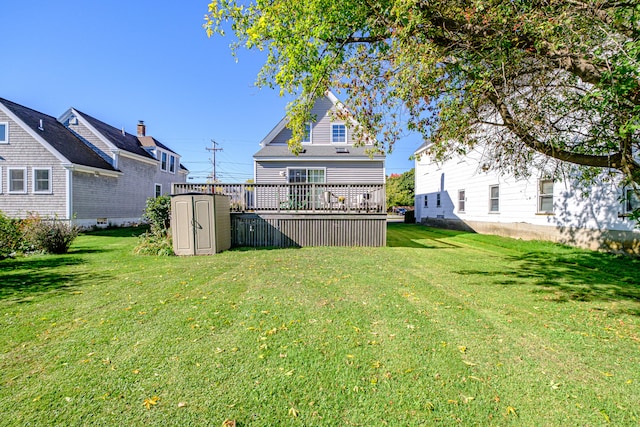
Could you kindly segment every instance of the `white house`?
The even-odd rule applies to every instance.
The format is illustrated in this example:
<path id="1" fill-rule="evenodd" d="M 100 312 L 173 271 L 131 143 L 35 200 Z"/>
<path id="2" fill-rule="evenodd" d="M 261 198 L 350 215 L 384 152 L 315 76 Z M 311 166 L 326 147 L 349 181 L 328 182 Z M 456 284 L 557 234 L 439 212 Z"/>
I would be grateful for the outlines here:
<path id="1" fill-rule="evenodd" d="M 529 179 L 503 175 L 491 168 L 490 160 L 483 157 L 481 147 L 464 156 L 456 156 L 444 162 L 433 161 L 427 153 L 429 145 L 424 143 L 415 153 L 415 208 L 416 222 L 433 226 L 452 228 L 519 238 L 549 240 L 593 249 L 622 250 L 640 252 L 640 229 L 635 228 L 636 224 L 628 215 L 638 205 L 638 201 L 631 189 L 620 187 L 618 176 L 603 173 L 598 183 L 586 189 L 570 176 L 560 179 L 552 179 L 542 171 L 534 171 Z"/>

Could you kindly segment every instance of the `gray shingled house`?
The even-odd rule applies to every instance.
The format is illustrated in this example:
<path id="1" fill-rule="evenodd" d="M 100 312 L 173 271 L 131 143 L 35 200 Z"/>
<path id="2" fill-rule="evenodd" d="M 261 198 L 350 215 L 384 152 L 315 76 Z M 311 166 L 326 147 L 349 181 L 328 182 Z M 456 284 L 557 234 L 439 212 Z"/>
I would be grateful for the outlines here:
<path id="1" fill-rule="evenodd" d="M 139 137 L 128 133 L 71 108 L 58 119 L 7 100 L 0 98 L 0 210 L 12 217 L 24 217 L 33 212 L 42 216 L 69 219 L 82 226 L 107 225 L 121 225 L 139 222 L 148 197 L 169 193 L 172 182 L 185 182 L 188 171 L 180 163 L 180 156 L 154 139 L 145 135 L 144 123 L 138 125 Z"/>

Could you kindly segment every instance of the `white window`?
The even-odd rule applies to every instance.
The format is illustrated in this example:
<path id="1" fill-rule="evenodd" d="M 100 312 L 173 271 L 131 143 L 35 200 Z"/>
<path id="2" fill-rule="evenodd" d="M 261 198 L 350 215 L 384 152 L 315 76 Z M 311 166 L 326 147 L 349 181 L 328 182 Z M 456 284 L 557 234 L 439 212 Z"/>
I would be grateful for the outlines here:
<path id="1" fill-rule="evenodd" d="M 436 207 L 441 207 L 441 197 L 440 193 L 437 193 L 436 196 Z"/>
<path id="2" fill-rule="evenodd" d="M 458 211 L 461 212 L 465 212 L 465 203 L 466 201 L 465 190 L 459 190 L 458 193 Z"/>
<path id="3" fill-rule="evenodd" d="M 155 184 L 155 196 L 156 198 L 161 196 L 162 194 L 162 185 L 160 184 Z"/>
<path id="4" fill-rule="evenodd" d="M 553 213 L 553 180 L 545 179 L 539 181 L 538 211 L 540 213 Z"/>
<path id="5" fill-rule="evenodd" d="M 325 183 L 325 169 L 289 169 L 288 174 L 289 179 L 289 183 Z"/>
<path id="6" fill-rule="evenodd" d="M 9 126 L 7 122 L 0 122 L 0 144 L 8 144 L 9 142 Z"/>
<path id="7" fill-rule="evenodd" d="M 52 193 L 52 172 L 51 168 L 32 168 L 33 186 L 33 193 Z"/>
<path id="8" fill-rule="evenodd" d="M 630 213 L 637 209 L 640 209 L 640 198 L 636 192 L 633 188 L 627 188 L 625 192 L 625 201 L 624 199 L 626 213 Z"/>
<path id="9" fill-rule="evenodd" d="M 19 193 L 23 194 L 27 192 L 26 180 L 27 172 L 26 168 L 8 168 L 7 171 L 8 193 Z"/>
<path id="10" fill-rule="evenodd" d="M 174 155 L 171 155 L 170 158 L 169 166 L 169 170 L 171 173 L 175 173 L 175 169 L 176 159 Z"/>
<path id="11" fill-rule="evenodd" d="M 167 153 L 163 152 L 161 152 L 161 170 L 166 171 L 167 169 Z"/>
<path id="12" fill-rule="evenodd" d="M 310 122 L 305 124 L 304 136 L 303 137 L 302 143 L 312 143 L 312 123 Z"/>
<path id="13" fill-rule="evenodd" d="M 498 185 L 494 185 L 489 187 L 489 212 L 499 212 L 499 187 Z"/>
<path id="14" fill-rule="evenodd" d="M 343 124 L 332 124 L 331 141 L 333 143 L 346 143 L 347 141 L 347 135 L 346 126 Z"/>

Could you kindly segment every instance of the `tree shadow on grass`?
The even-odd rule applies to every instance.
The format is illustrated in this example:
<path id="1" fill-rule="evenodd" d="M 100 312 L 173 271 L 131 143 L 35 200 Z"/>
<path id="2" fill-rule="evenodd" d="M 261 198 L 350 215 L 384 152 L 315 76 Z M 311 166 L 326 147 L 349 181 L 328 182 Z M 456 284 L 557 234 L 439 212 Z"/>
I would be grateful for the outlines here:
<path id="1" fill-rule="evenodd" d="M 519 285 L 532 283 L 539 287 L 534 292 L 552 294 L 555 301 L 631 301 L 640 304 L 640 260 L 623 256 L 594 252 L 569 250 L 565 253 L 534 252 L 506 257 L 510 268 L 497 271 L 463 270 L 457 274 L 470 275 L 494 276 L 496 284 L 507 285 Z M 640 315 L 640 307 L 633 314 Z"/>
<path id="2" fill-rule="evenodd" d="M 85 272 L 70 272 L 61 273 L 60 270 L 70 266 L 78 266 L 84 263 L 82 258 L 72 255 L 61 255 L 59 256 L 48 256 L 40 257 L 36 256 L 13 259 L 7 259 L 0 262 L 0 300 L 15 299 L 27 302 L 29 297 L 42 293 L 55 291 L 59 292 L 70 291 L 81 281 L 91 278 L 93 280 L 97 279 L 95 275 Z"/>
<path id="3" fill-rule="evenodd" d="M 394 223 L 387 223 L 387 247 L 399 247 L 429 249 L 443 249 L 461 247 L 443 239 L 459 235 L 467 232 L 444 229 L 439 229 L 426 227 L 414 224 Z"/>

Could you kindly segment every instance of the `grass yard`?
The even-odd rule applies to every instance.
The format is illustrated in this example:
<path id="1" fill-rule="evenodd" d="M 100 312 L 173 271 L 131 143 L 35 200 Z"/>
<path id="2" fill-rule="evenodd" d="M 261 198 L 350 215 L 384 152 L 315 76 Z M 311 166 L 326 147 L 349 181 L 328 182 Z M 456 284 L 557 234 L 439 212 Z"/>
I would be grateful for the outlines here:
<path id="1" fill-rule="evenodd" d="M 79 236 L 68 255 L 32 257 L 0 261 L 0 425 L 176 425 L 251 426 L 274 425 L 308 426 L 387 425 L 638 425 L 640 421 L 640 261 L 549 244 L 431 229 L 413 225 L 390 224 L 387 248 L 313 248 L 228 251 L 211 257 L 158 258 L 131 255 L 137 241 L 131 229 L 112 230 Z"/>

